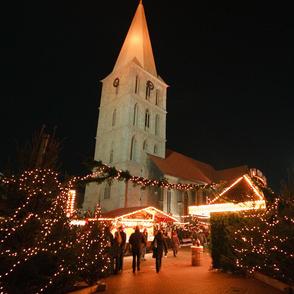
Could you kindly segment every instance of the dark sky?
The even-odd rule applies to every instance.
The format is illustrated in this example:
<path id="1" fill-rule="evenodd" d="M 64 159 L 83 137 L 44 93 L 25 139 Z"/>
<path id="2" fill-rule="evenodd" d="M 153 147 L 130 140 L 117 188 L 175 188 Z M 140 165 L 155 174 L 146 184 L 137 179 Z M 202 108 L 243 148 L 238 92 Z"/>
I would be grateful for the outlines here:
<path id="1" fill-rule="evenodd" d="M 285 177 L 287 168 L 292 167 L 294 162 L 294 132 L 293 73 L 294 31 L 292 9 L 281 1 L 251 3 L 247 1 L 234 1 L 230 3 L 222 1 L 193 1 L 194 9 L 190 1 L 144 0 L 144 5 L 158 72 L 169 85 L 167 108 L 167 147 L 212 165 L 218 169 L 245 164 L 261 169 L 268 178 L 270 186 L 277 188 L 281 179 Z M 15 141 L 22 142 L 31 138 L 32 134 L 45 123 L 49 132 L 56 124 L 58 137 L 64 140 L 62 159 L 64 169 L 71 173 L 79 174 L 83 172 L 82 160 L 86 157 L 93 157 L 101 87 L 99 81 L 111 72 L 139 1 L 134 0 L 90 1 L 34 1 L 12 2 L 2 9 L 0 72 L 1 76 L 1 108 L 0 115 L 1 131 L 0 170 L 9 157 L 15 156 Z"/>

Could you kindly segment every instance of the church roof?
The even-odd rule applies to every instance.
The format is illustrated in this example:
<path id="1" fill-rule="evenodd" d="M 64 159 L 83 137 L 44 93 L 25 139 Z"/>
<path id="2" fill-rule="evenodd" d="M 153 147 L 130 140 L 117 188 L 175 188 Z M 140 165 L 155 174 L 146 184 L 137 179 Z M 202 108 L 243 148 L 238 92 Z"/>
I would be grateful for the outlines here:
<path id="1" fill-rule="evenodd" d="M 172 176 L 190 181 L 208 183 L 231 180 L 240 177 L 248 171 L 248 166 L 241 166 L 233 168 L 221 170 L 216 170 L 210 165 L 206 163 L 201 162 L 177 152 L 170 150 L 166 150 L 166 156 L 164 159 L 153 155 L 149 155 L 150 158 L 163 174 Z"/>
<path id="2" fill-rule="evenodd" d="M 113 70 L 115 71 L 125 66 L 130 62 L 135 60 L 140 66 L 153 75 L 157 78 L 157 73 L 154 58 L 150 39 L 147 24 L 143 5 L 141 1 L 140 1 L 124 42 Z"/>

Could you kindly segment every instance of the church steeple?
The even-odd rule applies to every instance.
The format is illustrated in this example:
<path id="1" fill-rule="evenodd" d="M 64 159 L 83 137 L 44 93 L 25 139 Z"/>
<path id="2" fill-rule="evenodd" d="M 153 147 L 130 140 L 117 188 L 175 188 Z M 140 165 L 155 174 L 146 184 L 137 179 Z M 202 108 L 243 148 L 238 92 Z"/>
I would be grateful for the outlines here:
<path id="1" fill-rule="evenodd" d="M 128 32 L 115 65 L 113 70 L 115 71 L 119 69 L 127 64 L 133 60 L 139 64 L 143 68 L 150 73 L 156 77 L 157 77 L 157 73 L 150 39 L 147 24 L 143 5 L 141 0 L 140 1 Z"/>

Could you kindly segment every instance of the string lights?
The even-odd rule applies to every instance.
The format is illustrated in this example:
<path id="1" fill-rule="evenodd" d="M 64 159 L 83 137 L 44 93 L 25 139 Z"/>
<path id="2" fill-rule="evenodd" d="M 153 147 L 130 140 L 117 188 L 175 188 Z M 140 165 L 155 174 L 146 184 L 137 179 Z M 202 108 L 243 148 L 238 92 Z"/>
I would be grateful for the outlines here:
<path id="1" fill-rule="evenodd" d="M 237 229 L 234 233 L 234 241 L 232 246 L 236 256 L 235 265 L 240 268 L 244 269 L 251 273 L 255 271 L 260 271 L 285 281 L 292 283 L 294 282 L 293 274 L 289 274 L 289 270 L 294 267 L 294 237 L 293 230 L 294 218 L 286 215 L 293 212 L 294 207 L 293 203 L 288 202 L 288 206 L 284 206 L 284 200 L 280 198 L 275 198 L 274 202 L 268 205 L 267 209 L 263 211 L 246 213 L 242 211 L 241 217 L 249 220 L 243 223 L 242 228 Z M 281 209 L 281 205 L 285 208 Z"/>
<path id="2" fill-rule="evenodd" d="M 73 215 L 73 199 L 69 200 L 69 195 L 75 196 L 72 190 L 76 180 L 71 180 L 63 184 L 58 179 L 59 175 L 49 169 L 37 169 L 26 171 L 18 177 L 0 178 L 0 185 L 4 185 L 14 193 L 18 193 L 24 199 L 21 204 L 12 215 L 0 221 L 0 254 L 2 270 L 0 274 L 0 294 L 11 293 L 11 288 L 16 286 L 11 284 L 11 276 L 17 274 L 26 268 L 30 263 L 35 262 L 37 257 L 45 254 L 46 258 L 52 258 L 56 264 L 56 271 L 48 274 L 47 282 L 36 291 L 36 293 L 50 292 L 50 287 L 56 287 L 56 283 L 63 277 L 70 280 L 68 276 L 80 275 L 87 269 L 89 264 L 96 268 L 96 276 L 109 269 L 109 258 L 106 252 L 106 244 L 104 232 L 105 224 L 101 221 L 84 226 L 81 230 L 70 224 L 70 219 L 65 215 L 70 211 Z M 99 228 L 98 234 L 90 235 L 94 227 Z M 89 257 L 89 261 L 85 263 L 85 258 L 91 251 L 95 253 Z M 89 270 L 84 273 L 85 279 L 92 274 Z M 38 287 L 38 282 L 43 281 L 44 277 L 40 281 L 34 280 L 36 284 L 34 288 Z M 97 210 L 97 216 L 101 212 Z"/>
<path id="3" fill-rule="evenodd" d="M 68 218 L 75 215 L 74 207 L 75 195 L 74 189 L 79 182 L 102 182 L 109 179 L 129 181 L 142 187 L 157 187 L 184 191 L 204 189 L 215 191 L 220 187 L 216 184 L 203 185 L 185 184 L 174 184 L 164 180 L 152 180 L 141 177 L 132 176 L 126 171 L 119 170 L 98 162 L 93 173 L 82 177 L 74 177 L 63 184 L 59 179 L 59 174 L 49 169 L 36 169 L 23 172 L 20 176 L 0 177 L 0 185 L 8 188 L 22 196 L 22 200 L 19 205 L 10 216 L 0 220 L 0 251 L 1 265 L 6 263 L 0 275 L 0 293 L 8 293 L 10 288 L 10 277 L 25 267 L 26 264 L 33 261 L 35 257 L 45 254 L 56 257 L 55 269 L 42 284 L 35 286 L 36 293 L 43 293 L 54 287 L 63 276 L 72 277 L 77 273 L 89 282 L 96 279 L 109 270 L 110 264 L 110 259 L 108 254 L 109 246 L 107 239 L 107 220 L 101 218 L 101 212 L 99 207 L 96 208 L 93 221 L 83 223 L 83 226 L 77 226 Z M 278 259 L 282 257 L 287 260 L 286 265 L 293 264 L 293 235 L 289 228 L 293 228 L 294 220 L 291 214 L 280 213 L 282 203 L 281 199 L 276 198 L 265 210 L 245 212 L 238 212 L 245 218 L 250 219 L 252 222 L 235 231 L 233 248 L 237 257 L 235 266 L 247 269 L 251 272 L 270 268 L 281 276 L 285 275 L 284 269 Z M 265 201 L 260 187 L 253 185 L 250 177 L 244 175 L 210 201 L 210 205 L 216 205 L 216 201 L 240 181 L 244 179 L 253 190 L 258 201 Z M 253 253 L 262 258 L 264 265 L 257 263 L 248 265 L 247 260 Z M 274 254 L 278 257 L 273 262 L 268 258 Z M 293 207 L 293 201 L 286 202 L 286 207 Z M 281 229 L 284 224 L 288 225 L 286 232 Z M 72 252 L 70 259 L 66 259 L 67 253 Z M 34 238 L 29 238 L 32 233 Z M 268 188 L 269 193 L 273 192 Z"/>

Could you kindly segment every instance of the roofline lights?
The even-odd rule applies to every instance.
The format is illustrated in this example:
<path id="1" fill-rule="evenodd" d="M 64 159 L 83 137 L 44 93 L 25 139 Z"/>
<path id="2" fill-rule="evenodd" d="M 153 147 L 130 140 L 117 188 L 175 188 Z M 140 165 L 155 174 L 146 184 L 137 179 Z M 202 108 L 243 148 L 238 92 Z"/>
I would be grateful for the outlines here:
<path id="1" fill-rule="evenodd" d="M 264 199 L 264 198 L 259 192 L 253 184 L 251 179 L 250 179 L 248 175 L 244 174 L 246 175 L 243 175 L 244 178 L 254 191 L 256 195 L 260 198 L 260 200 Z"/>
<path id="2" fill-rule="evenodd" d="M 229 190 L 243 179 L 243 176 L 239 178 L 228 187 L 223 190 L 218 196 L 213 199 L 210 203 L 213 203 L 224 194 Z"/>
<path id="3" fill-rule="evenodd" d="M 264 209 L 266 206 L 265 200 L 257 200 L 255 201 L 250 201 L 238 203 L 224 203 L 214 204 L 195 206 L 189 206 L 189 214 L 193 215 L 210 217 L 210 213 L 217 212 L 226 212 L 230 211 L 232 212 L 250 210 Z"/>
<path id="4" fill-rule="evenodd" d="M 116 220 L 127 217 L 128 216 L 132 215 L 137 213 L 138 211 L 143 210 L 150 213 L 150 214 L 154 215 L 154 214 L 153 211 L 156 211 L 157 212 L 164 215 L 169 218 L 173 219 L 176 222 L 180 221 L 179 220 L 170 215 L 169 215 L 166 213 L 154 207 L 150 206 L 145 208 L 139 209 L 138 210 L 119 216 L 115 217 L 112 219 Z M 153 210 L 152 212 L 149 210 Z"/>

